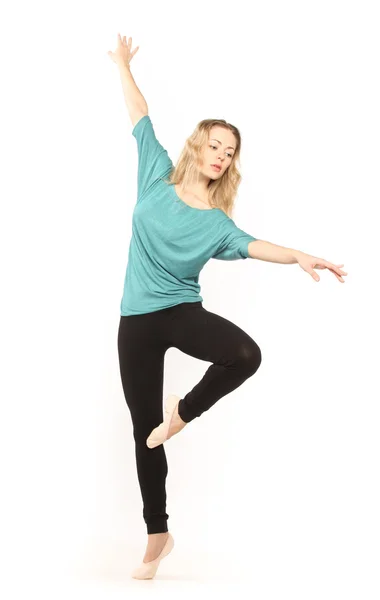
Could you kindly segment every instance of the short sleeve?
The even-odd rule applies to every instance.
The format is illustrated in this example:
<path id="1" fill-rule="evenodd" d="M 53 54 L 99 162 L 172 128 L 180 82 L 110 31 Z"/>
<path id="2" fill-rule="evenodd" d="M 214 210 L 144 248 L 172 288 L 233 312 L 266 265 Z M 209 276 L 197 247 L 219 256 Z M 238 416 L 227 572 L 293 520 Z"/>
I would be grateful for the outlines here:
<path id="1" fill-rule="evenodd" d="M 157 179 L 167 176 L 172 168 L 173 164 L 167 152 L 159 142 L 156 137 L 152 123 L 149 115 L 144 115 L 135 125 L 131 133 L 135 138 L 137 142 L 138 154 L 138 199 L 140 199 L 147 190 Z"/>
<path id="2" fill-rule="evenodd" d="M 211 258 L 222 260 L 234 260 L 250 258 L 248 251 L 248 244 L 252 241 L 257 241 L 255 237 L 236 226 L 233 220 L 227 216 L 221 227 L 221 240 L 217 251 Z"/>

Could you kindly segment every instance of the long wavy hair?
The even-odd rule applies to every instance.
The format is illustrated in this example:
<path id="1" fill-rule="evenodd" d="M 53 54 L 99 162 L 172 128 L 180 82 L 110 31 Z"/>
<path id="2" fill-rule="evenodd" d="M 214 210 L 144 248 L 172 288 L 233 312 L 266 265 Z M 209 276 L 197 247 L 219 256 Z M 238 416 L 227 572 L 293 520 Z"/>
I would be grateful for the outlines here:
<path id="1" fill-rule="evenodd" d="M 202 160 L 201 156 L 203 148 L 208 141 L 211 128 L 215 126 L 220 126 L 230 130 L 234 135 L 236 139 L 236 148 L 231 162 L 221 178 L 214 180 L 211 179 L 209 185 L 209 203 L 214 208 L 219 208 L 232 218 L 237 192 L 241 179 L 241 175 L 239 170 L 240 164 L 240 160 L 241 138 L 239 130 L 233 125 L 222 119 L 206 119 L 199 122 L 194 131 L 186 140 L 184 147 L 175 166 L 164 181 L 168 184 L 180 184 L 185 191 L 190 183 L 199 180 L 199 170 Z"/>

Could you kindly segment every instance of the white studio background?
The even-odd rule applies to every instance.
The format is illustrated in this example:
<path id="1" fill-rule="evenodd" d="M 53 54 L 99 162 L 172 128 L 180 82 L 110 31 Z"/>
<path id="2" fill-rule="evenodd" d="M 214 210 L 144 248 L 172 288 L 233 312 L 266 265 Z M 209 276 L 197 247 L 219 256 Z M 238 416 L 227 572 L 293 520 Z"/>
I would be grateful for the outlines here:
<path id="1" fill-rule="evenodd" d="M 377 269 L 379 186 L 379 23 L 376 2 L 311 1 L 209 2 L 76 2 L 22 2 L 1 8 L 2 82 L 2 379 L 2 454 L 1 535 L 6 598 L 37 590 L 40 598 L 82 598 L 85 589 L 97 598 L 116 598 L 132 588 L 137 595 L 152 584 L 158 597 L 195 594 L 201 582 L 206 592 L 247 591 L 259 600 L 375 599 L 379 598 L 379 387 L 378 383 L 379 293 Z M 256 237 L 322 257 L 344 267 L 348 274 L 343 285 L 329 271 L 321 271 L 318 284 L 297 265 L 282 265 L 252 260 L 208 262 L 200 277 L 205 308 L 226 317 L 245 329 L 262 348 L 263 363 L 256 374 L 165 445 L 169 468 L 167 482 L 169 526 L 177 544 L 151 584 L 130 579 L 130 571 L 142 561 L 146 543 L 130 416 L 122 391 L 117 354 L 117 331 L 137 184 L 137 151 L 117 69 L 106 52 L 115 49 L 118 31 L 140 47 L 130 66 L 147 103 L 157 136 L 175 163 L 186 139 L 202 118 L 219 117 L 234 123 L 242 133 L 241 183 L 234 219 L 237 225 Z M 209 365 L 170 348 L 166 356 L 164 393 L 185 394 L 198 382 Z"/>

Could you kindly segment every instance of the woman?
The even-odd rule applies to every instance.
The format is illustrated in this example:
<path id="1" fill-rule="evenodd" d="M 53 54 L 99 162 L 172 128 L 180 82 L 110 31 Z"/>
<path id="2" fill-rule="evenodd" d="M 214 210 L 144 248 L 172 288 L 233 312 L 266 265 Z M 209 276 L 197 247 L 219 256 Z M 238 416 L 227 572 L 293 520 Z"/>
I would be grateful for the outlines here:
<path id="1" fill-rule="evenodd" d="M 124 284 L 118 338 L 119 363 L 124 395 L 132 417 L 138 477 L 143 501 L 143 517 L 147 526 L 148 542 L 143 562 L 131 575 L 136 578 L 145 579 L 154 577 L 161 559 L 171 551 L 174 542 L 167 525 L 165 482 L 168 470 L 163 443 L 212 406 L 221 398 L 235 389 L 256 372 L 261 362 L 261 349 L 248 334 L 230 321 L 205 309 L 200 294 L 199 273 L 209 259 L 233 260 L 250 258 L 286 264 L 297 263 L 318 282 L 319 277 L 313 268 L 328 269 L 343 283 L 345 272 L 337 265 L 293 249 L 278 246 L 256 238 L 237 227 L 231 217 L 233 203 L 241 177 L 237 168 L 241 143 L 238 129 L 224 120 L 207 119 L 200 122 L 187 141 L 176 167 L 156 137 L 145 100 L 135 83 L 130 70 L 130 62 L 137 50 L 131 51 L 132 38 L 127 41 L 118 34 L 117 51 L 108 53 L 119 69 L 124 94 L 138 148 L 138 195 L 133 214 L 132 235 Z M 164 415 L 162 394 L 165 353 L 172 346 L 189 355 L 212 363 L 199 383 L 183 398 L 171 393 L 166 400 Z"/>

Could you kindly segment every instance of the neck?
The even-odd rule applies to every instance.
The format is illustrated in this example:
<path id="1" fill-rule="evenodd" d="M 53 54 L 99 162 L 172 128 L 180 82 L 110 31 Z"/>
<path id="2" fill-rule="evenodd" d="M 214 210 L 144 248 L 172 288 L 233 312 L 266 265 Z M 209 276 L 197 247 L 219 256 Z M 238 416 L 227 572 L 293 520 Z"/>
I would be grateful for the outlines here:
<path id="1" fill-rule="evenodd" d="M 191 193 L 202 201 L 208 203 L 208 199 L 209 193 L 208 186 L 211 178 L 205 176 L 200 173 L 199 176 L 199 181 L 190 182 L 187 186 L 185 191 L 180 183 L 178 187 L 181 191 Z"/>

